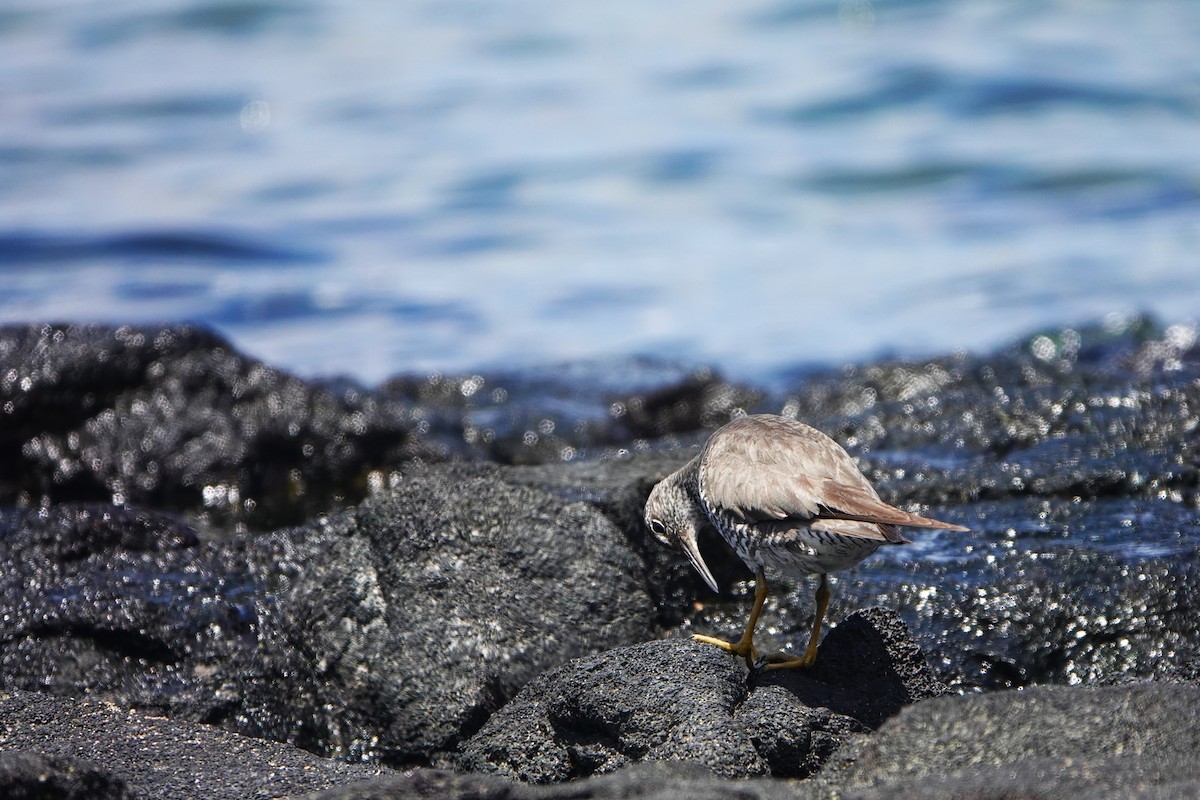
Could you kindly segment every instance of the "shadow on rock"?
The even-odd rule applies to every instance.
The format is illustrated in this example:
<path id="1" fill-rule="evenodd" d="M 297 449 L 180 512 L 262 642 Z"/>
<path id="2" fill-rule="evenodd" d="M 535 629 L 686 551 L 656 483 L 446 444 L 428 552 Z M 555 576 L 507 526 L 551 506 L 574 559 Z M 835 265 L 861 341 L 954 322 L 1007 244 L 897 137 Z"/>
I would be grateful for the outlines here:
<path id="1" fill-rule="evenodd" d="M 0 795 L 17 800 L 27 798 L 31 800 L 132 800 L 135 796 L 123 780 L 96 764 L 65 756 L 47 756 L 33 750 L 7 749 L 0 753 Z"/>
<path id="2" fill-rule="evenodd" d="M 875 606 L 852 614 L 830 631 L 822 642 L 817 662 L 809 669 L 782 670 L 762 673 L 755 682 L 759 687 L 776 686 L 783 687 L 807 707 L 826 709 L 853 718 L 874 729 L 905 706 L 919 700 L 944 694 L 947 690 L 930 669 L 923 653 L 910 636 L 907 628 L 898 613 Z"/>
<path id="3" fill-rule="evenodd" d="M 823 672 L 811 675 L 747 674 L 743 662 L 713 647 L 681 639 L 645 643 L 583 658 L 536 679 L 462 747 L 457 764 L 467 770 L 495 773 L 535 783 L 555 782 L 611 771 L 639 761 L 695 761 L 726 777 L 766 776 L 802 777 L 812 773 L 852 734 L 863 733 L 910 702 L 942 692 L 896 615 L 873 609 L 849 619 L 828 635 L 817 663 L 829 659 Z"/>

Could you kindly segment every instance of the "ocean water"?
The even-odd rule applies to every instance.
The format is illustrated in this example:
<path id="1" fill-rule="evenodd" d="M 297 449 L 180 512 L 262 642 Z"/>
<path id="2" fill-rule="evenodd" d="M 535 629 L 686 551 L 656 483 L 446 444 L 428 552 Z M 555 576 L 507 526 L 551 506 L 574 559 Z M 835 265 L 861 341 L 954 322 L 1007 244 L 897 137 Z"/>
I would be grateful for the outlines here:
<path id="1" fill-rule="evenodd" d="M 552 4 L 513 0 L 346 4 L 325 0 L 7 0 L 0 13 L 0 322 L 188 320 L 212 325 L 248 353 L 307 376 L 343 375 L 369 383 L 397 373 L 451 372 L 649 356 L 713 365 L 734 377 L 753 378 L 796 365 L 989 348 L 1038 328 L 1150 312 L 1167 323 L 1194 324 L 1200 310 L 1200 5 L 1189 0 L 1012 2 L 756 0 L 655 3 Z"/>

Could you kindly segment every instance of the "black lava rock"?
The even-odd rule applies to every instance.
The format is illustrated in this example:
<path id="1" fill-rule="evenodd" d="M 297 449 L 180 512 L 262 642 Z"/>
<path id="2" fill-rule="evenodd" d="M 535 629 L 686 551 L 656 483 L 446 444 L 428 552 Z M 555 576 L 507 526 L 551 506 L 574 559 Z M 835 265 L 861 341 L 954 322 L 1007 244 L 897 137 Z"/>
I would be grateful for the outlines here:
<path id="1" fill-rule="evenodd" d="M 120 709 L 101 702 L 18 691 L 0 692 L 0 721 L 4 750 L 0 754 L 0 797 L 95 800 L 138 798 L 169 800 L 192 797 L 215 800 L 274 797 L 319 789 L 389 773 L 385 768 L 325 760 L 288 746 L 234 735 L 209 726 L 190 724 Z"/>
<path id="2" fill-rule="evenodd" d="M 133 797 L 124 780 L 93 763 L 63 756 L 48 756 L 36 751 L 20 749 L 10 749 L 0 752 L 0 796 L 14 800 L 125 800 Z"/>
<path id="3" fill-rule="evenodd" d="M 379 402 L 352 387 L 338 394 L 241 355 L 216 334 L 189 326 L 151 328 L 43 325 L 0 329 L 0 505 L 44 505 L 63 502 L 100 501 L 206 513 L 216 523 L 239 521 L 258 527 L 299 522 L 343 499 L 364 496 L 370 470 L 417 455 L 436 458 L 436 449 L 422 446 L 411 434 L 417 423 L 404 407 Z"/>
<path id="4" fill-rule="evenodd" d="M 1031 496 L 1063 499 L 1132 496 L 1196 503 L 1200 477 L 1200 351 L 1193 337 L 1175 336 L 1143 318 L 1114 333 L 1098 326 L 1039 333 L 995 353 L 980 355 L 962 353 L 920 361 L 888 361 L 803 373 L 778 409 L 822 429 L 857 456 L 878 491 L 892 502 L 943 505 Z"/>
<path id="5" fill-rule="evenodd" d="M 802 777 L 812 773 L 851 734 L 867 731 L 911 701 L 940 693 L 944 688 L 931 676 L 897 617 L 881 610 L 851 618 L 824 641 L 817 664 L 828 658 L 828 665 L 816 673 L 776 672 L 748 677 L 742 662 L 712 646 L 679 639 L 647 643 L 584 658 L 536 679 L 462 747 L 459 766 L 472 771 L 488 771 L 536 783 L 560 781 L 614 770 L 639 761 L 695 761 L 726 777 L 765 775 Z"/>
<path id="6" fill-rule="evenodd" d="M 658 608 L 658 623 L 663 629 L 677 627 L 685 618 L 698 598 L 710 594 L 706 584 L 679 549 L 664 547 L 649 535 L 643 520 L 643 512 L 647 497 L 655 484 L 684 463 L 693 453 L 645 453 L 603 460 L 516 467 L 499 472 L 499 476 L 508 483 L 538 487 L 567 502 L 586 502 L 610 518 L 626 536 L 630 546 L 644 565 L 643 580 Z M 707 528 L 701 532 L 700 543 L 703 552 L 718 554 L 710 563 L 719 585 L 726 589 L 749 574 L 740 560 L 723 557 L 730 549 L 713 529 Z"/>
<path id="7" fill-rule="evenodd" d="M 899 610 L 942 680 L 961 689 L 1001 689 L 1051 683 L 1110 684 L 1183 675 L 1200 653 L 1200 571 L 1195 537 L 1200 531 L 1200 517 L 1185 505 L 1135 498 L 1052 503 L 1017 500 L 979 504 L 957 511 L 975 530 L 968 534 L 952 534 L 945 556 L 932 560 L 911 557 L 898 547 L 837 578 L 836 599 L 842 609 L 877 604 Z M 779 628 L 782 639 L 802 640 L 808 614 L 804 596 L 799 609 L 793 595 L 783 594 L 780 602 L 787 612 Z"/>
<path id="8" fill-rule="evenodd" d="M 710 369 L 699 369 L 677 383 L 648 392 L 630 395 L 615 403 L 616 416 L 628 432 L 628 439 L 657 438 L 672 434 L 686 433 L 700 429 L 714 429 L 728 422 L 736 416 L 753 411 L 763 400 L 763 393 L 727 382 Z"/>
<path id="9" fill-rule="evenodd" d="M 540 491 L 453 468 L 440 468 L 412 474 L 393 492 L 363 503 L 338 538 L 326 541 L 319 558 L 305 567 L 305 574 L 281 600 L 278 622 L 281 633 L 316 666 L 340 707 L 360 710 L 372 752 L 398 762 L 427 762 L 479 728 L 490 713 L 540 672 L 583 654 L 647 638 L 652 633 L 653 607 L 637 577 L 642 570 L 621 532 L 587 504 L 565 504 Z"/>
<path id="10" fill-rule="evenodd" d="M 216 687 L 200 677 L 230 670 L 233 657 L 256 647 L 254 577 L 248 567 L 248 544 L 203 545 L 192 529 L 172 517 L 148 511 L 110 506 L 71 504 L 7 515 L 0 526 L 0 685 L 63 694 L 94 694 L 164 713 L 187 707 L 200 719 L 207 715 L 199 708 L 212 706 Z"/>
<path id="11" fill-rule="evenodd" d="M 856 612 L 831 629 L 821 642 L 818 661 L 810 668 L 764 672 L 757 680 L 759 686 L 773 685 L 784 689 L 808 708 L 825 708 L 856 720 L 873 730 L 910 703 L 944 694 L 948 689 L 937 678 L 897 612 L 879 607 L 873 607 Z"/>
<path id="12" fill-rule="evenodd" d="M 538 673 L 578 656 L 652 636 L 654 609 L 640 581 L 643 569 L 620 531 L 590 505 L 564 503 L 544 492 L 441 466 L 413 472 L 396 490 L 343 514 L 280 533 L 203 543 L 185 526 L 149 512 L 90 506 L 65 506 L 11 516 L 0 538 L 0 561 L 8 565 L 0 577 L 0 685 L 92 696 L 258 736 L 296 743 L 316 752 L 426 764 L 478 729 L 489 714 Z"/>
<path id="13" fill-rule="evenodd" d="M 1200 700 L 1200 688 L 1165 684 L 1145 684 L 1120 687 L 1041 687 L 1028 690 L 936 699 L 911 707 L 883 726 L 873 738 L 863 741 L 854 761 L 839 775 L 821 775 L 840 797 L 858 800 L 911 797 L 984 800 L 1016 797 L 1047 800 L 1069 797 L 1108 798 L 1180 798 L 1200 795 L 1200 731 L 1194 712 Z"/>
<path id="14" fill-rule="evenodd" d="M 305 800 L 594 800 L 674 800 L 679 797 L 700 800 L 803 800 L 817 797 L 810 786 L 766 779 L 733 781 L 719 777 L 699 764 L 687 762 L 648 762 L 629 766 L 615 772 L 561 784 L 543 785 L 520 784 L 491 774 L 463 774 L 441 770 L 419 769 L 400 775 L 383 777 L 335 787 L 305 796 Z"/>
<path id="15" fill-rule="evenodd" d="M 708 797 L 1195 797 L 1197 747 L 1188 723 L 1200 661 L 1200 351 L 1192 332 L 1138 320 L 1123 328 L 1044 331 L 999 352 L 777 375 L 774 395 L 648 360 L 491 375 L 405 377 L 372 391 L 348 382 L 306 382 L 238 354 L 220 336 L 192 327 L 29 326 L 0 328 L 0 687 L 0 794 L 48 787 L 65 796 L 218 796 L 215 774 L 244 796 L 325 789 L 340 796 L 667 797 L 679 792 Z M 836 577 L 831 629 L 814 670 L 748 675 L 734 658 L 678 638 L 694 631 L 737 637 L 751 602 L 744 566 L 715 535 L 700 544 L 723 589 L 715 598 L 676 551 L 658 546 L 643 528 L 641 508 L 653 483 L 690 457 L 712 428 L 743 411 L 777 411 L 812 423 L 847 446 L 887 501 L 971 526 L 971 533 L 920 532 Z M 233 732 L 296 744 L 316 753 L 419 768 L 352 786 L 316 765 L 314 783 L 272 781 L 271 760 Z M 802 647 L 808 636 L 811 588 L 776 578 L 757 636 L 762 650 Z M 65 695 L 106 700 L 130 725 L 91 725 Z M 941 691 L 939 680 L 973 696 L 907 705 Z M 801 782 L 728 780 L 748 775 L 810 776 Z M 1087 685 L 995 694 L 996 689 L 1058 683 Z M 454 764 L 489 773 L 467 776 L 428 768 Z M 545 782 L 579 778 L 560 785 L 517 784 L 495 773 Z"/>

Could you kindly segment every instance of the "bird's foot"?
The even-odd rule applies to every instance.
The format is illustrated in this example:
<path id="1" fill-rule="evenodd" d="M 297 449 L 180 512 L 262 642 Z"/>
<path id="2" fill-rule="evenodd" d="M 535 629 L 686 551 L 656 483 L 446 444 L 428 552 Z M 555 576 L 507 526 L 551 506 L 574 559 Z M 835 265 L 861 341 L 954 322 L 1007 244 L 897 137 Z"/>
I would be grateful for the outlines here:
<path id="1" fill-rule="evenodd" d="M 798 657 L 783 653 L 776 653 L 766 656 L 764 670 L 769 671 L 812 667 L 816 660 L 816 648 L 811 648 L 802 656 Z"/>
<path id="2" fill-rule="evenodd" d="M 700 634 L 694 634 L 691 640 L 713 645 L 729 653 L 746 659 L 748 664 L 753 664 L 761 660 L 761 655 L 751 640 L 742 639 L 735 643 L 709 636 Z"/>

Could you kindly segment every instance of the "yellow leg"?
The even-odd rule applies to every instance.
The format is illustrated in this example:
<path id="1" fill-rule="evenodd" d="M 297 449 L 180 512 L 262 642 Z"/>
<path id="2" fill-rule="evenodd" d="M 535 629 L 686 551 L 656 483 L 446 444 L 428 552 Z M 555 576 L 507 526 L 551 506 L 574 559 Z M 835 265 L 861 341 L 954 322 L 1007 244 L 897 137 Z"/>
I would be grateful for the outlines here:
<path id="1" fill-rule="evenodd" d="M 730 653 L 747 659 L 748 664 L 756 663 L 760 656 L 753 644 L 753 635 L 768 592 L 764 569 L 760 566 L 756 572 L 755 595 L 754 603 L 744 632 L 741 638 L 736 644 L 713 637 L 697 634 L 692 636 L 693 640 L 714 645 Z"/>
<path id="2" fill-rule="evenodd" d="M 784 658 L 777 661 L 773 661 L 766 666 L 766 670 L 774 670 L 809 667 L 815 663 L 817 651 L 823 620 L 831 598 L 831 594 L 828 584 L 827 575 L 821 574 L 819 583 L 816 593 L 816 611 L 809 642 L 804 655 L 800 657 Z"/>

